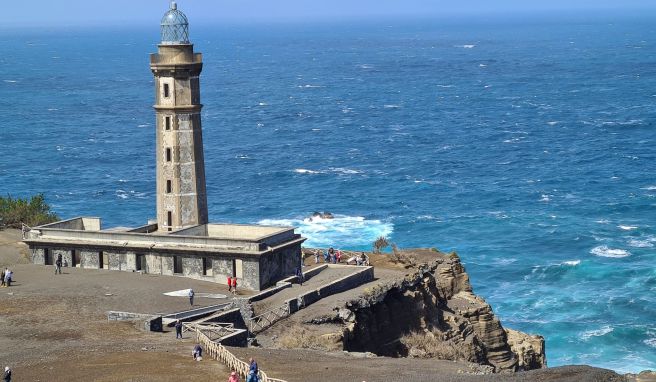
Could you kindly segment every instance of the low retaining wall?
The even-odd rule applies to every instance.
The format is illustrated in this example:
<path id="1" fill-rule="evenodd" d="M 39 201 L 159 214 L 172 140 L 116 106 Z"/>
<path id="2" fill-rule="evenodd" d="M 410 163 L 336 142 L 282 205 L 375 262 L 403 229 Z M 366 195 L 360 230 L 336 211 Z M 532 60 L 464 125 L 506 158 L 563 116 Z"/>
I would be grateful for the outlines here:
<path id="1" fill-rule="evenodd" d="M 109 321 L 143 321 L 145 330 L 157 332 L 162 332 L 163 328 L 162 320 L 162 316 L 156 315 L 143 314 L 127 312 L 115 311 L 108 311 L 107 316 Z"/>
<path id="2" fill-rule="evenodd" d="M 239 308 L 228 310 L 217 315 L 206 321 L 207 322 L 230 323 L 234 324 L 234 327 L 238 329 L 248 329 Z"/>

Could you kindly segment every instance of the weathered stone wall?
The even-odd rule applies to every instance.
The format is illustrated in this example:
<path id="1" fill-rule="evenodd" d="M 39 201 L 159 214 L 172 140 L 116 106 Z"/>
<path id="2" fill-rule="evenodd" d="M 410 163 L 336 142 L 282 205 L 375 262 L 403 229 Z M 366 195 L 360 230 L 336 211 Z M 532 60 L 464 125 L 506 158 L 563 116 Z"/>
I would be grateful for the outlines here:
<path id="1" fill-rule="evenodd" d="M 46 261 L 45 260 L 45 249 L 43 248 L 33 248 L 32 251 L 32 263 L 35 264 L 41 265 L 45 265 Z"/>
<path id="2" fill-rule="evenodd" d="M 260 256 L 260 266 L 259 283 L 263 289 L 286 277 L 294 275 L 296 270 L 301 265 L 301 251 L 300 244 L 288 247 L 280 251 L 269 254 Z"/>
<path id="3" fill-rule="evenodd" d="M 84 268 L 95 269 L 100 269 L 99 258 L 99 251 L 81 250 L 80 253 L 81 261 L 80 266 Z"/>
<path id="4" fill-rule="evenodd" d="M 227 277 L 232 275 L 232 259 L 226 258 L 213 258 L 212 265 L 212 271 L 215 282 L 227 285 Z"/>

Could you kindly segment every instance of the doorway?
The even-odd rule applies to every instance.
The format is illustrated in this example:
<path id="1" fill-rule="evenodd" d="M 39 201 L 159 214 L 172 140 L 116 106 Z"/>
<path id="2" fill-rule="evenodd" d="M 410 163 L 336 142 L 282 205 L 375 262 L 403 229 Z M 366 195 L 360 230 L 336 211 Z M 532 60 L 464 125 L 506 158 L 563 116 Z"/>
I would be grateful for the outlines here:
<path id="1" fill-rule="evenodd" d="M 243 278 L 243 261 L 240 259 L 233 259 L 233 272 L 232 276 L 237 278 L 238 280 L 242 280 Z"/>
<path id="2" fill-rule="evenodd" d="M 53 263 L 52 254 L 48 248 L 45 248 L 44 251 L 44 261 L 45 265 L 53 265 Z"/>
<path id="3" fill-rule="evenodd" d="M 105 259 L 104 253 L 101 251 L 99 252 L 98 263 L 99 269 L 101 269 L 106 268 Z"/>
<path id="4" fill-rule="evenodd" d="M 145 269 L 145 255 L 143 254 L 136 254 L 136 271 L 144 271 Z"/>
<path id="5" fill-rule="evenodd" d="M 173 256 L 173 271 L 175 274 L 179 274 L 183 273 L 182 262 L 182 257 L 178 256 Z"/>
<path id="6" fill-rule="evenodd" d="M 71 255 L 72 267 L 79 267 L 80 265 L 80 255 L 78 251 L 76 250 L 71 250 Z"/>
<path id="7" fill-rule="evenodd" d="M 202 260 L 203 276 L 211 276 L 213 275 L 212 270 L 212 259 L 210 258 L 203 257 Z"/>

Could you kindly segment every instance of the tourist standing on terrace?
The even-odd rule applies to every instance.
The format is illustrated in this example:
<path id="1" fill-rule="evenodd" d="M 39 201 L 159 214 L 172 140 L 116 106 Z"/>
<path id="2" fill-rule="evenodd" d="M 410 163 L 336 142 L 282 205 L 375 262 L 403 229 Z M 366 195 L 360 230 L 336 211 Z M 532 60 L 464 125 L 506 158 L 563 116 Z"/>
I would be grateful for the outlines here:
<path id="1" fill-rule="evenodd" d="M 193 289 L 190 289 L 188 294 L 190 305 L 193 306 L 193 302 L 195 293 L 194 293 Z"/>
<path id="2" fill-rule="evenodd" d="M 175 324 L 176 338 L 177 340 L 178 338 L 182 339 L 182 324 L 180 320 L 177 320 Z"/>
<path id="3" fill-rule="evenodd" d="M 62 255 L 60 254 L 59 253 L 55 263 L 56 267 L 55 272 L 55 274 L 59 273 L 60 274 L 63 272 L 61 271 L 62 265 Z"/>

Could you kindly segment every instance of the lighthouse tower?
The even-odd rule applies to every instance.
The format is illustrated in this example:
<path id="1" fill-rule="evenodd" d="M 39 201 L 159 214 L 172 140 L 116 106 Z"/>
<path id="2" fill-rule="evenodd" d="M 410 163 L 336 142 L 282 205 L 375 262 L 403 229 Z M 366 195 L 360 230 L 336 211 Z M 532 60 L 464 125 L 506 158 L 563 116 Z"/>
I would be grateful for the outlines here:
<path id="1" fill-rule="evenodd" d="M 155 78 L 156 146 L 157 218 L 159 231 L 172 231 L 208 222 L 206 187 L 201 122 L 200 84 L 199 79 L 202 68 L 202 54 L 194 53 L 193 46 L 189 41 L 188 19 L 177 7 L 176 2 L 171 2 L 170 9 L 164 16 L 161 22 L 161 40 L 156 54 L 151 54 L 150 66 Z"/>

